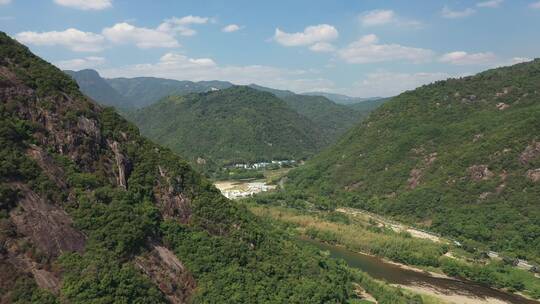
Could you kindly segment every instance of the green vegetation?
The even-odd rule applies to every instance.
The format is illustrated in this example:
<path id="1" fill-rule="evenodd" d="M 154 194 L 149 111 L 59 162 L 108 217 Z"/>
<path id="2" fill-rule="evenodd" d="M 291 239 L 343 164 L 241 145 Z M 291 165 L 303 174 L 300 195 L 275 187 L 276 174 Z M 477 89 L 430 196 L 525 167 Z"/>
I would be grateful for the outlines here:
<path id="1" fill-rule="evenodd" d="M 129 117 L 140 127 L 143 134 L 175 151 L 204 168 L 201 164 L 213 162 L 219 167 L 225 164 L 240 162 L 252 162 L 277 159 L 301 159 L 312 155 L 329 141 L 320 133 L 312 122 L 293 111 L 281 100 L 269 93 L 259 91 L 246 87 L 233 87 L 228 89 L 213 92 L 170 97 L 134 113 Z"/>
<path id="2" fill-rule="evenodd" d="M 257 179 L 262 179 L 265 177 L 264 170 L 249 169 L 237 168 L 223 168 L 218 171 L 212 174 L 212 178 L 218 180 L 236 180 Z"/>
<path id="3" fill-rule="evenodd" d="M 392 216 L 399 220 L 432 230 L 459 240 L 467 250 L 495 251 L 540 263 L 540 209 L 537 204 L 540 193 L 536 170 L 540 167 L 539 133 L 540 125 L 540 59 L 532 62 L 486 71 L 475 76 L 437 82 L 400 95 L 385 103 L 371 114 L 369 118 L 350 131 L 334 146 L 324 151 L 301 167 L 291 171 L 285 189 L 291 193 L 306 192 L 350 206 Z"/>
<path id="4" fill-rule="evenodd" d="M 260 205 L 261 202 L 267 202 L 271 194 L 264 194 L 247 201 L 251 211 L 263 218 L 279 221 L 295 233 L 330 244 L 344 246 L 352 251 L 370 254 L 408 265 L 417 266 L 427 270 L 444 273 L 450 276 L 468 279 L 485 285 L 508 290 L 524 292 L 534 298 L 540 298 L 540 281 L 530 272 L 516 268 L 502 261 L 488 261 L 480 259 L 472 259 L 461 255 L 459 249 L 448 242 L 437 243 L 426 239 L 413 238 L 409 233 L 396 232 L 365 216 L 353 216 L 333 211 L 315 211 L 308 209 L 295 209 L 274 206 L 280 202 L 275 200 L 273 205 Z M 451 258 L 444 254 L 451 252 Z M 261 201 L 259 197 L 267 197 Z"/>
<path id="5" fill-rule="evenodd" d="M 76 97 L 82 96 L 78 89 L 78 85 L 69 77 L 53 66 L 42 64 L 42 59 L 33 54 L 25 47 L 2 47 L 0 50 L 0 65 L 5 66 L 9 65 L 12 67 L 11 71 L 16 75 L 18 79 L 22 81 L 29 87 L 35 90 L 38 96 L 45 96 L 65 92 Z M 0 34 L 0 45 L 4 46 L 11 43 L 11 38 L 4 34 Z"/>
<path id="6" fill-rule="evenodd" d="M 360 117 L 367 115 L 368 111 L 361 113 L 346 106 L 337 104 L 321 96 L 310 96 L 293 94 L 282 98 L 288 105 L 300 114 L 306 117 L 316 124 L 318 128 L 324 132 L 327 137 L 334 141 L 358 122 L 360 121 Z"/>
<path id="7" fill-rule="evenodd" d="M 361 119 L 363 119 L 367 118 L 370 113 L 391 99 L 392 98 L 378 98 L 374 99 L 370 99 L 363 101 L 362 101 L 355 103 L 349 104 L 346 106 L 360 113 L 361 115 Z"/>
<path id="8" fill-rule="evenodd" d="M 134 78 L 118 78 L 106 79 L 106 82 L 125 99 L 129 100 L 129 105 L 133 108 L 139 108 L 148 106 L 168 96 L 185 95 L 192 93 L 201 93 L 211 91 L 217 89 L 225 89 L 233 86 L 231 83 L 222 81 L 202 81 L 198 82 L 186 81 L 180 81 L 176 80 L 150 77 L 138 77 Z"/>
<path id="9" fill-rule="evenodd" d="M 2 200 L 0 215 L 0 300 L 15 303 L 162 303 L 167 301 L 158 278 L 140 270 L 133 261 L 147 252 L 153 244 L 161 244 L 174 251 L 198 284 L 189 303 L 344 303 L 357 298 L 352 283 L 359 281 L 381 297 L 380 303 L 408 303 L 409 298 L 395 289 L 379 283 L 371 287 L 369 278 L 351 272 L 343 265 L 312 249 L 300 245 L 272 221 L 261 221 L 246 208 L 232 203 L 223 197 L 208 181 L 192 170 L 186 162 L 167 149 L 158 146 L 139 136 L 137 128 L 123 119 L 110 108 L 102 108 L 90 102 L 76 90 L 77 84 L 59 70 L 31 54 L 27 49 L 4 34 L 0 34 L 2 73 L 14 79 L 3 79 L 2 85 L 10 89 L 0 108 L 0 196 Z M 76 241 L 84 242 L 84 251 L 64 251 L 60 254 L 46 248 L 32 236 L 21 235 L 19 228 L 24 222 L 15 223 L 13 209 L 23 214 L 27 211 L 19 205 L 19 197 L 32 194 L 36 192 L 35 205 L 46 215 L 53 206 L 66 229 L 83 232 Z M 54 293 L 41 291 L 28 268 L 12 262 L 11 256 L 28 258 L 38 268 L 59 279 L 62 283 Z M 42 229 L 40 237 L 53 243 L 65 235 L 53 235 L 56 229 Z M 166 196 L 175 197 L 174 206 L 162 206 Z M 40 158 L 31 157 L 31 151 L 42 153 Z M 125 185 L 120 178 L 122 168 L 126 178 Z M 29 92 L 25 96 L 17 92 Z M 48 117 L 46 125 L 42 117 Z"/>

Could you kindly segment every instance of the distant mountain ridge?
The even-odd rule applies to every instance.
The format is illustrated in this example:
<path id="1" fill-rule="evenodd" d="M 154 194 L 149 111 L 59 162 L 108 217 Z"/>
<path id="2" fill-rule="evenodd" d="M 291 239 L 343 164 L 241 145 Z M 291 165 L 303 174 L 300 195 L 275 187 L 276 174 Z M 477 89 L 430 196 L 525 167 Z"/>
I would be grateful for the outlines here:
<path id="1" fill-rule="evenodd" d="M 106 105 L 113 106 L 120 109 L 125 109 L 130 107 L 130 99 L 129 99 L 121 94 L 108 83 L 108 81 L 102 78 L 97 71 L 90 69 L 86 69 L 84 70 L 76 71 L 66 70 L 64 72 L 71 76 L 78 84 L 83 93 L 96 101 Z"/>
<path id="2" fill-rule="evenodd" d="M 201 93 L 216 90 L 226 89 L 232 87 L 233 83 L 222 81 L 201 81 L 197 82 L 189 81 L 182 81 L 151 77 L 137 77 L 135 78 L 112 78 L 106 80 L 119 94 L 132 101 L 132 107 L 139 108 L 147 106 L 167 96 L 176 95 L 184 95 L 192 93 Z"/>
<path id="3" fill-rule="evenodd" d="M 158 142 L 168 146 L 177 152 L 188 156 L 193 164 L 197 164 L 197 159 L 204 159 L 206 164 L 221 164 L 236 161 L 270 160 L 274 158 L 300 159 L 308 157 L 334 141 L 379 104 L 359 103 L 366 107 L 357 110 L 348 105 L 338 104 L 323 96 L 300 95 L 288 90 L 279 90 L 254 84 L 234 89 L 233 83 L 221 81 L 207 81 L 195 82 L 147 77 L 102 79 L 94 70 L 83 70 L 78 72 L 67 71 L 79 84 L 84 93 L 99 102 L 117 107 L 138 125 L 145 135 Z M 187 103 L 180 103 L 179 100 L 206 100 L 209 95 L 212 99 L 223 98 L 228 107 L 219 107 L 221 113 L 215 112 L 219 108 L 215 105 L 203 111 L 211 111 L 212 115 L 203 117 L 197 107 L 186 107 Z M 246 130 L 236 129 L 236 137 L 226 139 L 231 133 L 226 127 L 234 128 L 239 126 L 237 119 L 226 122 L 224 115 L 250 122 L 251 126 L 243 125 Z M 258 129 L 260 133 L 269 135 L 274 146 L 270 147 L 262 141 L 255 140 L 256 134 L 245 133 L 250 130 Z M 207 142 L 213 140 L 219 143 L 222 138 L 226 140 L 221 145 L 232 149 L 221 154 Z M 210 93 L 220 90 L 228 91 L 224 94 L 196 95 L 202 93 Z M 215 135 L 201 129 L 205 123 Z M 193 140 L 189 145 L 180 144 L 180 137 L 185 141 Z M 285 135 L 283 128 L 292 128 L 292 133 Z M 248 90 L 250 98 L 246 99 L 244 95 Z M 265 125 L 269 130 L 258 128 Z M 192 121 L 196 118 L 204 121 Z M 298 134 L 304 134 L 303 140 Z M 251 100 L 258 98 L 262 100 Z"/>
<path id="4" fill-rule="evenodd" d="M 305 92 L 300 94 L 302 95 L 317 96 L 323 96 L 331 100 L 336 103 L 340 104 L 349 105 L 365 102 L 383 99 L 386 99 L 383 97 L 353 97 L 341 94 L 332 93 L 326 92 Z"/>
<path id="5" fill-rule="evenodd" d="M 199 93 L 228 88 L 234 85 L 232 83 L 224 81 L 201 81 L 197 82 L 189 81 L 183 81 L 152 77 L 116 78 L 109 79 L 101 77 L 97 71 L 90 69 L 75 71 L 66 70 L 64 72 L 71 76 L 79 85 L 82 92 L 96 101 L 105 105 L 112 106 L 123 109 L 136 108 L 141 108 L 149 105 L 167 96 L 174 95 L 183 95 L 191 93 Z"/>
<path id="6" fill-rule="evenodd" d="M 141 108 L 149 105 L 167 96 L 176 95 L 184 95 L 192 93 L 201 93 L 216 90 L 231 88 L 234 84 L 230 82 L 216 80 L 195 82 L 186 80 L 177 80 L 153 77 L 141 77 L 127 78 L 123 77 L 115 78 L 102 78 L 97 71 L 90 69 L 85 70 L 75 71 L 68 70 L 64 71 L 77 81 L 82 91 L 88 96 L 103 104 L 117 107 L 130 108 Z M 382 97 L 360 98 L 362 97 L 352 97 L 344 95 L 324 92 L 310 92 L 298 94 L 289 90 L 283 90 L 271 88 L 255 84 L 248 84 L 249 87 L 262 91 L 269 92 L 282 99 L 292 95 L 315 96 L 322 96 L 333 102 L 338 104 L 349 105 L 383 99 Z"/>

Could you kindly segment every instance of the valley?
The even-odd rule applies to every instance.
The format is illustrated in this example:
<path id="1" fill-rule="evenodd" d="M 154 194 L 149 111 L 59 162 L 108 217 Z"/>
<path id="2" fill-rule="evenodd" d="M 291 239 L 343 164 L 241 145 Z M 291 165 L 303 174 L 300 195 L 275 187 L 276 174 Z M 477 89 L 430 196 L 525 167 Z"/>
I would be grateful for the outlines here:
<path id="1" fill-rule="evenodd" d="M 0 304 L 540 304 L 540 65 L 538 36 L 540 0 L 402 1 L 297 0 L 293 1 L 179 1 L 59 0 L 38 1 L 0 0 Z"/>

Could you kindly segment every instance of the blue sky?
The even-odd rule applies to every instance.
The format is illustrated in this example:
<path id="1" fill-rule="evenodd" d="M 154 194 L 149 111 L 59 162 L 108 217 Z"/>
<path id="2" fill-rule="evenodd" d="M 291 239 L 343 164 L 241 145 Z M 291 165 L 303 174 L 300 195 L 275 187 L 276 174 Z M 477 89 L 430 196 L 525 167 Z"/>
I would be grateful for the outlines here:
<path id="1" fill-rule="evenodd" d="M 286 1 L 220 0 L 199 1 L 85 0 L 0 0 L 0 28 L 31 48 L 35 53 L 62 68 L 71 69 L 94 68 L 106 77 L 120 77 L 152 76 L 185 80 L 226 80 L 239 84 L 254 83 L 298 92 L 313 91 L 326 91 L 364 97 L 393 95 L 436 80 L 467 75 L 490 68 L 533 59 L 540 54 L 540 0 L 440 0 L 407 1 L 361 0 L 290 0 Z"/>

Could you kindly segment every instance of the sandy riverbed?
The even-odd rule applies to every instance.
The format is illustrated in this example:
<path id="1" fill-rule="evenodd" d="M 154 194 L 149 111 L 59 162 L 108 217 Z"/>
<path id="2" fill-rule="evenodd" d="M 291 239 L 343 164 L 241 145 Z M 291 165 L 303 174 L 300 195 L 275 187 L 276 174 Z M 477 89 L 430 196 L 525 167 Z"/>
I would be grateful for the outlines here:
<path id="1" fill-rule="evenodd" d="M 391 284 L 394 286 L 399 287 L 421 294 L 426 294 L 441 299 L 449 304 L 507 304 L 507 302 L 498 299 L 492 298 L 485 298 L 477 297 L 449 292 L 444 293 L 439 291 L 434 288 L 429 287 L 425 286 L 413 285 L 405 285 Z"/>

